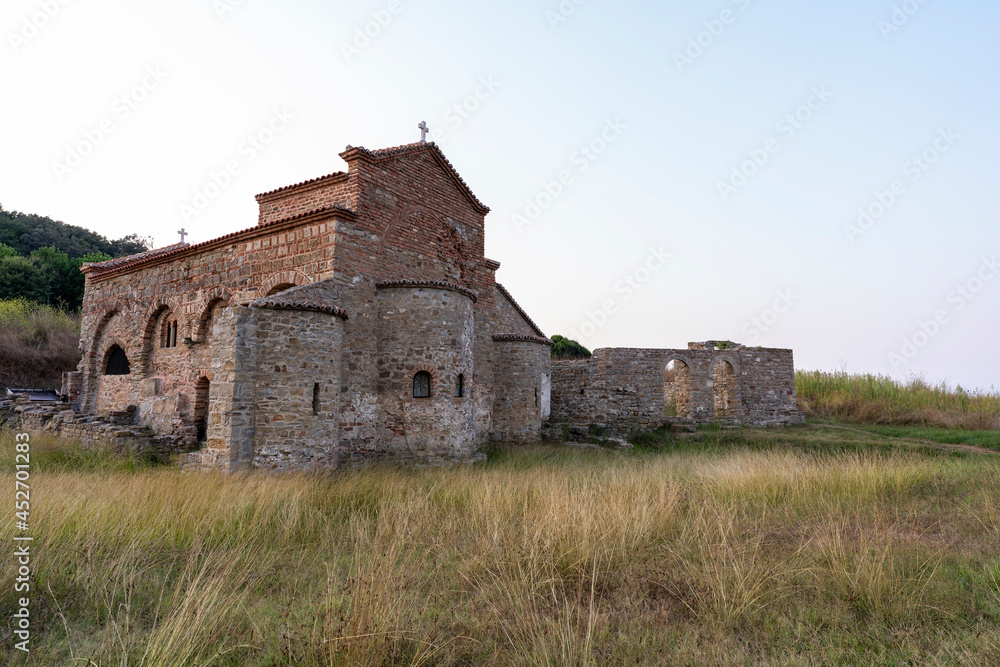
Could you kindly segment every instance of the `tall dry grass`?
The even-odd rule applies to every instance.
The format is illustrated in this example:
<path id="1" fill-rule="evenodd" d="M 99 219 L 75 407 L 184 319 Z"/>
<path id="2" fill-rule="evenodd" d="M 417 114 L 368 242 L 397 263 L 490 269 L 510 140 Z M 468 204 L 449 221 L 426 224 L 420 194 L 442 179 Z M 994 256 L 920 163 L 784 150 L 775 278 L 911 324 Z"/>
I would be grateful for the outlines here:
<path id="1" fill-rule="evenodd" d="M 799 408 L 811 416 L 829 418 L 860 424 L 908 426 L 912 425 L 977 430 L 1000 429 L 1000 394 L 995 390 L 970 392 L 958 387 L 953 388 L 944 383 L 936 386 L 928 384 L 922 378 L 912 378 L 906 383 L 881 375 L 813 371 L 796 373 L 796 390 Z"/>
<path id="2" fill-rule="evenodd" d="M 54 307 L 36 304 L 20 299 L 0 300 L 0 391 L 8 387 L 59 389 L 62 373 L 76 368 L 80 358 L 78 350 L 80 333 L 80 319 L 78 315 L 67 313 Z"/>
<path id="3" fill-rule="evenodd" d="M 41 439 L 34 444 L 32 527 L 35 570 L 35 664 L 162 665 L 512 665 L 901 663 L 994 665 L 1000 658 L 1000 500 L 1000 466 L 991 459 L 935 457 L 919 453 L 819 454 L 784 449 L 630 456 L 537 449 L 502 452 L 486 467 L 436 470 L 372 469 L 329 477 L 197 474 L 60 453 L 58 445 Z M 0 607 L 13 607 L 13 562 L 0 562 Z M 2 464 L 11 465 L 10 438 L 4 440 Z M 6 520 L 1 539 L 8 540 L 13 522 Z M 11 503 L 12 489 L 3 488 L 3 503 Z"/>

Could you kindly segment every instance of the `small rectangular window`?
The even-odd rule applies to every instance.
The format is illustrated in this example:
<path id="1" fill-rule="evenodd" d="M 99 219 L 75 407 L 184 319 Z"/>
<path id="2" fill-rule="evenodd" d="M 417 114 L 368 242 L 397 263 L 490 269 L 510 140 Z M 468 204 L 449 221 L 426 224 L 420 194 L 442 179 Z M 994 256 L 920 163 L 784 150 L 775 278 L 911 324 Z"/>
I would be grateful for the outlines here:
<path id="1" fill-rule="evenodd" d="M 315 416 L 319 415 L 320 409 L 320 384 L 315 382 L 313 387 L 312 402 L 312 414 Z"/>

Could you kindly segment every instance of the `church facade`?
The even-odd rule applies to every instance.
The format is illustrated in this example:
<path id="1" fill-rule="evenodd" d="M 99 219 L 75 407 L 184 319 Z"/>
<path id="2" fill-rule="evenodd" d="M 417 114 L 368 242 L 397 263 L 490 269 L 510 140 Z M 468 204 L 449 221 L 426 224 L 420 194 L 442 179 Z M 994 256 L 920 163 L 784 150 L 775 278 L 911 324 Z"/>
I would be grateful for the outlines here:
<path id="1" fill-rule="evenodd" d="M 291 469 L 331 468 L 379 458 L 426 464 L 469 460 L 486 441 L 535 442 L 549 411 L 551 342 L 493 276 L 500 264 L 484 256 L 484 220 L 488 212 L 433 142 L 380 150 L 349 147 L 341 156 L 349 169 L 259 195 L 258 225 L 202 243 L 176 245 L 84 267 L 86 282 L 81 339 L 82 361 L 65 386 L 80 413 L 94 415 L 131 413 L 130 421 L 151 433 L 175 435 L 189 466 L 233 470 L 248 468 Z"/>
<path id="2" fill-rule="evenodd" d="M 598 350 L 589 361 L 551 361 L 551 342 L 494 276 L 500 264 L 484 256 L 485 205 L 480 202 L 435 144 L 424 142 L 383 150 L 348 147 L 342 154 L 347 170 L 257 195 L 259 218 L 256 226 L 200 243 L 175 245 L 83 267 L 86 278 L 78 370 L 65 375 L 63 391 L 75 408 L 25 409 L 22 425 L 127 450 L 183 454 L 183 466 L 206 469 L 329 469 L 380 459 L 427 465 L 476 460 L 486 442 L 531 443 L 539 440 L 547 419 L 550 433 L 600 429 L 623 434 L 680 421 L 682 425 L 713 421 L 752 425 L 794 424 L 805 420 L 796 408 L 792 351 L 740 346 L 730 342 L 693 343 L 683 350 L 614 348 Z"/>

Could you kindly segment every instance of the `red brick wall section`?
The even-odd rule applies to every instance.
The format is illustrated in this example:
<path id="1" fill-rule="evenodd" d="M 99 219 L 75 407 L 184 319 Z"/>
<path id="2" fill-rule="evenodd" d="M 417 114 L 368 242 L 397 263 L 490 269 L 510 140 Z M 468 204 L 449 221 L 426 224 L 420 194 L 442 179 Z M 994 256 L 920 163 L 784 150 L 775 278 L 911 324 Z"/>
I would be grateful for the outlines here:
<path id="1" fill-rule="evenodd" d="M 257 195 L 256 199 L 259 205 L 259 224 L 272 222 L 338 204 L 348 209 L 354 209 L 356 204 L 349 187 L 347 173 L 341 172 L 300 184 Z"/>

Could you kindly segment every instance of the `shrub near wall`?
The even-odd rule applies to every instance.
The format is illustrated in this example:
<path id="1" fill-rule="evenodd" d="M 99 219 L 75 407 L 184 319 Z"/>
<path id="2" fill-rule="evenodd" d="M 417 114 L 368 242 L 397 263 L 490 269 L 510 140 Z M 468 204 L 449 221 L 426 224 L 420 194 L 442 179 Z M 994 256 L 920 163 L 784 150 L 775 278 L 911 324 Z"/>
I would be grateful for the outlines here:
<path id="1" fill-rule="evenodd" d="M 22 299 L 0 300 L 0 391 L 9 387 L 60 388 L 62 372 L 74 370 L 80 359 L 78 350 L 79 338 L 79 317 L 53 307 L 34 304 Z"/>

